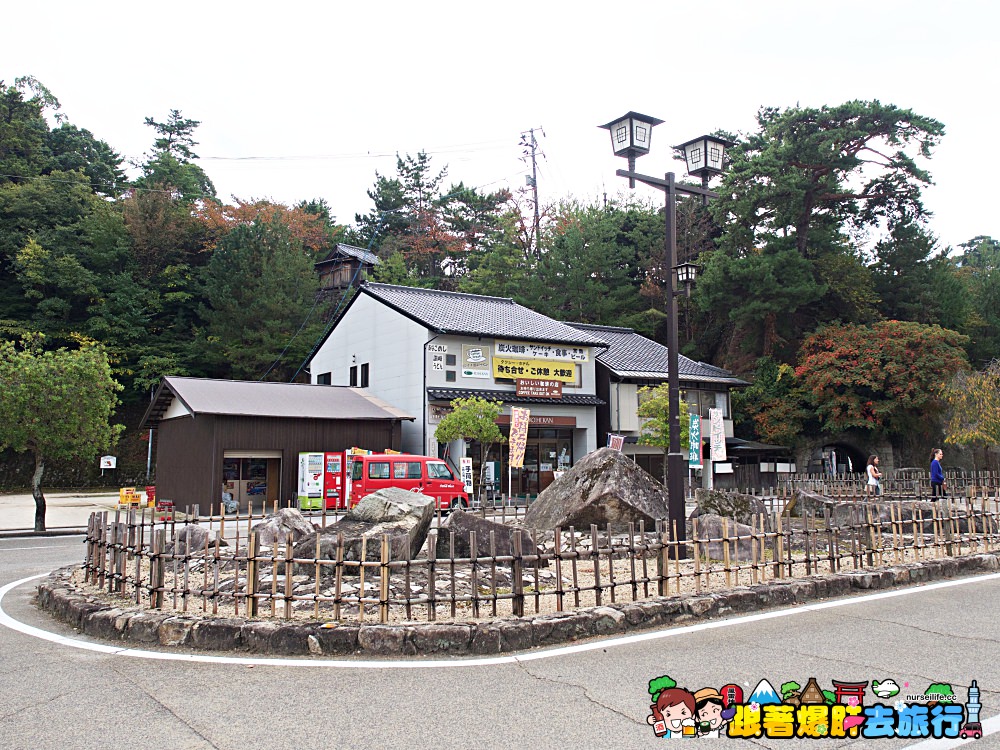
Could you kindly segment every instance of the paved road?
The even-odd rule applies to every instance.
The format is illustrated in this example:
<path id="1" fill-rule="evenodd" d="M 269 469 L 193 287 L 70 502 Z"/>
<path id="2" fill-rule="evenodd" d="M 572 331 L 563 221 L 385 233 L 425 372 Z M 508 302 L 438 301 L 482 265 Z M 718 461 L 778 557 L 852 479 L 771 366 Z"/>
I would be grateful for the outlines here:
<path id="1" fill-rule="evenodd" d="M 983 721 L 1000 713 L 1000 668 L 995 661 L 1000 576 L 825 608 L 799 608 L 784 616 L 726 621 L 611 642 L 581 644 L 577 648 L 474 663 L 390 663 L 316 666 L 306 661 L 287 666 L 168 661 L 93 652 L 54 643 L 0 626 L 0 747 L 12 750 L 122 747 L 151 748 L 407 748 L 645 748 L 659 745 L 646 721 L 648 680 L 666 673 L 691 689 L 735 683 L 751 688 L 764 676 L 775 685 L 816 677 L 825 688 L 833 680 L 895 679 L 922 689 L 932 682 L 951 682 L 964 702 L 966 685 L 975 678 L 982 691 Z M 0 540 L 0 586 L 79 560 L 83 548 L 78 537 Z M 18 621 L 72 637 L 72 631 L 56 624 L 30 604 L 31 584 L 13 588 L 1 601 L 6 614 Z M 901 740 L 815 741 L 809 747 L 897 748 L 912 744 Z M 780 748 L 800 744 L 796 741 L 756 740 L 756 746 Z M 977 742 L 975 748 L 1000 748 L 999 732 Z"/>

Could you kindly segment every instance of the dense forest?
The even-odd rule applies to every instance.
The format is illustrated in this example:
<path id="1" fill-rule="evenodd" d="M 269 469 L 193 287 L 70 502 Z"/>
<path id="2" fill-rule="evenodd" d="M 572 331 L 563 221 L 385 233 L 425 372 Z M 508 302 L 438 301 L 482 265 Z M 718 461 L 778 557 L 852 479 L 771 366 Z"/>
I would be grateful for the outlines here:
<path id="1" fill-rule="evenodd" d="M 146 118 L 151 144 L 146 156 L 127 166 L 114 147 L 62 115 L 57 98 L 30 76 L 0 86 L 0 341 L 39 340 L 50 350 L 96 341 L 107 351 L 127 414 L 137 415 L 162 376 L 173 374 L 256 380 L 306 380 L 305 363 L 344 300 L 322 295 L 314 267 L 339 241 L 369 249 L 381 259 L 374 280 L 507 297 L 559 319 L 630 327 L 663 343 L 667 337 L 663 206 L 625 199 L 588 203 L 565 198 L 536 208 L 529 192 L 486 191 L 449 180 L 447 165 L 434 165 L 425 153 L 398 155 L 395 175 L 374 174 L 370 211 L 342 224 L 324 200 L 306 197 L 293 206 L 253 200 L 221 201 L 195 150 L 198 122 L 175 110 Z M 714 188 L 722 196 L 706 207 L 696 200 L 678 206 L 679 260 L 697 263 L 701 274 L 690 295 L 679 301 L 682 352 L 752 380 L 735 404 L 739 435 L 784 443 L 843 430 L 871 430 L 894 440 L 926 444 L 947 436 L 980 448 L 1000 443 L 999 429 L 980 414 L 983 393 L 992 397 L 1000 340 L 1000 242 L 979 235 L 956 247 L 940 247 L 921 199 L 934 146 L 945 136 L 942 122 L 880 102 L 853 102 L 820 108 L 760 109 L 755 131 L 735 136 L 729 169 Z M 135 439 L 137 417 L 125 429 Z"/>

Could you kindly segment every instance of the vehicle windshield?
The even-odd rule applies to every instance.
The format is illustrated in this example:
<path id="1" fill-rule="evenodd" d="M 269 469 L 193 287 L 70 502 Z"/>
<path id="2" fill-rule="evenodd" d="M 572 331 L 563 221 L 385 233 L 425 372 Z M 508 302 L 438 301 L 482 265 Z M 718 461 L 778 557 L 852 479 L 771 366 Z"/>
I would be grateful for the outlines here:
<path id="1" fill-rule="evenodd" d="M 454 479 L 454 478 L 448 466 L 443 462 L 427 462 L 427 470 L 429 478 L 434 479 Z"/>

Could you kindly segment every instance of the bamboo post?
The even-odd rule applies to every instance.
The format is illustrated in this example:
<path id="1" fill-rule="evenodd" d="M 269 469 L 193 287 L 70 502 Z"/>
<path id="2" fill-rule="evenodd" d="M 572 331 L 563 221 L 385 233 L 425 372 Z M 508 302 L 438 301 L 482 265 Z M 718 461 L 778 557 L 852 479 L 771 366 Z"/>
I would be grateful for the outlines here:
<path id="1" fill-rule="evenodd" d="M 436 568 L 436 557 L 437 539 L 438 533 L 435 528 L 428 536 L 427 553 L 428 575 L 428 585 L 427 589 L 428 603 L 428 621 L 436 621 L 436 605 L 435 590 Z"/>
<path id="2" fill-rule="evenodd" d="M 259 546 L 259 532 L 254 531 L 249 533 L 247 540 L 247 569 L 246 592 L 246 611 L 248 617 L 256 617 L 258 612 L 258 602 L 257 598 L 259 585 L 257 553 Z"/>
<path id="3" fill-rule="evenodd" d="M 558 613 L 564 611 L 564 593 L 562 581 L 562 553 L 561 549 L 562 539 L 562 532 L 560 527 L 556 527 L 555 532 L 553 553 L 555 569 L 556 583 L 556 608 Z"/>
<path id="4" fill-rule="evenodd" d="M 702 586 L 700 566 L 701 551 L 700 548 L 700 540 L 698 530 L 698 517 L 692 518 L 692 533 L 694 572 L 696 593 L 701 593 Z"/>
<path id="5" fill-rule="evenodd" d="M 730 553 L 729 524 L 729 519 L 723 516 L 722 520 L 723 561 L 724 569 L 724 575 L 727 588 L 731 588 Z"/>
<path id="6" fill-rule="evenodd" d="M 477 537 L 475 530 L 470 530 L 469 534 L 470 556 L 470 570 L 472 605 L 472 617 L 478 619 L 480 615 L 478 573 L 477 558 L 478 560 Z"/>
<path id="7" fill-rule="evenodd" d="M 379 597 L 380 623 L 386 623 L 389 619 L 389 605 L 390 559 L 391 561 L 389 538 L 388 534 L 383 533 L 381 541 L 380 560 L 380 592 Z"/>
<path id="8" fill-rule="evenodd" d="M 523 572 L 522 549 L 522 539 L 520 530 L 516 530 L 511 537 L 513 546 L 512 573 L 512 614 L 517 617 L 522 617 L 524 612 Z"/>
<path id="9" fill-rule="evenodd" d="M 164 561 L 162 556 L 165 545 L 165 531 L 161 529 L 154 532 L 152 543 L 152 554 L 150 562 L 151 607 L 155 609 L 162 609 L 163 604 Z"/>
<path id="10" fill-rule="evenodd" d="M 345 542 L 343 532 L 337 533 L 337 540 L 335 556 L 335 574 L 334 591 L 334 619 L 340 621 L 342 617 L 343 579 L 345 551 Z"/>
<path id="11" fill-rule="evenodd" d="M 358 600 L 359 614 L 359 623 L 364 623 L 365 619 L 365 604 L 364 600 L 365 588 L 365 579 L 367 558 L 368 536 L 363 534 L 361 540 L 361 548 L 359 568 Z"/>

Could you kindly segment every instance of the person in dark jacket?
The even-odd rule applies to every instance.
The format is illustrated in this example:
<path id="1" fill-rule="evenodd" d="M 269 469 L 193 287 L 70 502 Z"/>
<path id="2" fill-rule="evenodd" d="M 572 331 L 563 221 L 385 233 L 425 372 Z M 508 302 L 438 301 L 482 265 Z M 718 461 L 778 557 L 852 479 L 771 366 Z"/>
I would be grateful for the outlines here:
<path id="1" fill-rule="evenodd" d="M 941 463 L 943 456 L 943 450 L 936 448 L 931 451 L 930 475 L 931 491 L 931 499 L 935 500 L 939 497 L 943 497 L 945 492 L 944 472 Z"/>

